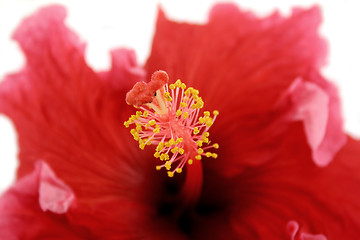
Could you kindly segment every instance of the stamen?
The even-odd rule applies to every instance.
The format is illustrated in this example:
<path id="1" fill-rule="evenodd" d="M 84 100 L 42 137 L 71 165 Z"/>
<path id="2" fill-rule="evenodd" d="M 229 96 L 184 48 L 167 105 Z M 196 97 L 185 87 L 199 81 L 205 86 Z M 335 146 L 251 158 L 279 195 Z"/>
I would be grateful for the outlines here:
<path id="1" fill-rule="evenodd" d="M 178 80 L 173 84 L 168 85 L 168 76 L 166 72 L 162 71 L 158 71 L 153 74 L 149 83 L 139 82 L 135 84 L 132 90 L 127 93 L 126 100 L 128 104 L 140 109 L 135 115 L 131 115 L 129 119 L 123 123 L 127 128 L 131 125 L 135 126 L 130 132 L 133 136 L 135 140 L 139 142 L 139 148 L 144 149 L 146 145 L 156 145 L 154 157 L 166 162 L 164 164 L 156 166 L 156 170 L 166 169 L 169 177 L 173 177 L 175 173 L 181 173 L 185 164 L 192 165 L 194 160 L 198 161 L 205 157 L 217 158 L 217 154 L 206 151 L 211 148 L 218 149 L 219 145 L 217 143 L 210 145 L 209 135 L 208 131 L 219 114 L 217 110 L 213 111 L 212 117 L 210 111 L 205 111 L 201 113 L 204 103 L 201 97 L 199 97 L 199 91 L 191 87 L 187 88 L 185 84 Z"/>

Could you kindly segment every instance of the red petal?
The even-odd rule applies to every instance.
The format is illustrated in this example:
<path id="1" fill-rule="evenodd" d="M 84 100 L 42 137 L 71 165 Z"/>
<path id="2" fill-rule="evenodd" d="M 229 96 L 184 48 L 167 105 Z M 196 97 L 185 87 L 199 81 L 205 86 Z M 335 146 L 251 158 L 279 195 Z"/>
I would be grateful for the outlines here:
<path id="1" fill-rule="evenodd" d="M 36 166 L 35 171 L 21 179 L 4 194 L 0 200 L 0 239 L 29 239 L 52 238 L 75 239 L 83 239 L 69 224 L 65 215 L 56 215 L 66 213 L 74 200 L 74 196 L 71 190 L 65 183 L 58 179 L 48 165 L 43 162 L 39 162 Z"/>
<path id="2" fill-rule="evenodd" d="M 209 22 L 205 25 L 193 25 L 169 21 L 160 9 L 157 24 L 157 29 L 154 39 L 151 55 L 146 66 L 149 73 L 159 68 L 167 71 L 172 81 L 180 77 L 187 85 L 192 86 L 200 90 L 200 95 L 205 101 L 205 109 L 219 109 L 221 114 L 211 130 L 212 140 L 220 143 L 222 151 L 219 156 L 224 163 L 222 170 L 230 175 L 241 158 L 241 165 L 257 165 L 268 160 L 269 153 L 274 152 L 274 145 L 286 127 L 295 118 L 288 118 L 285 122 L 283 116 L 288 114 L 288 109 L 278 109 L 277 105 L 279 100 L 295 79 L 300 78 L 315 84 L 329 96 L 329 113 L 325 135 L 320 147 L 313 150 L 314 161 L 321 165 L 327 164 L 342 145 L 345 138 L 341 131 L 342 120 L 337 116 L 339 112 L 337 95 L 332 86 L 327 83 L 319 74 L 319 68 L 325 63 L 326 44 L 318 35 L 318 27 L 321 20 L 319 9 L 315 7 L 308 10 L 295 9 L 290 17 L 282 17 L 277 13 L 262 19 L 256 17 L 250 13 L 242 11 L 232 4 L 221 4 L 215 6 L 210 15 Z M 294 102 L 294 106 L 289 106 L 292 110 L 301 103 Z M 223 169 L 230 165 L 232 169 Z M 310 126 L 305 122 L 306 127 Z"/>
<path id="3" fill-rule="evenodd" d="M 125 95 L 133 83 L 142 77 L 140 69 L 135 63 L 133 51 L 119 50 L 113 53 L 113 66 L 109 72 L 98 74 L 92 71 L 86 63 L 84 57 L 84 44 L 64 25 L 65 11 L 62 7 L 52 6 L 40 10 L 32 16 L 24 20 L 13 36 L 20 44 L 25 53 L 27 61 L 25 68 L 19 73 L 7 77 L 0 87 L 0 111 L 6 113 L 14 122 L 19 135 L 21 164 L 18 173 L 19 177 L 23 176 L 32 171 L 34 162 L 40 159 L 46 160 L 65 182 L 71 186 L 78 198 L 86 198 L 117 194 L 122 190 L 128 191 L 128 185 L 141 183 L 142 178 L 141 173 L 143 165 L 152 166 L 150 161 L 142 161 L 144 152 L 140 152 L 128 131 L 123 125 L 132 110 L 125 102 Z"/>
<path id="4" fill-rule="evenodd" d="M 224 184 L 217 186 L 216 196 L 226 196 L 221 198 L 227 200 L 230 207 L 229 211 L 235 231 L 244 239 L 251 239 L 255 237 L 261 239 L 285 239 L 285 228 L 289 221 L 297 221 L 302 228 L 302 238 L 306 240 L 307 234 L 322 234 L 329 239 L 356 239 L 360 234 L 360 174 L 360 142 L 349 138 L 345 146 L 327 167 L 318 167 L 309 159 L 306 145 L 303 140 L 305 138 L 301 124 L 294 124 L 287 133 L 287 137 L 281 142 L 281 151 L 273 156 L 273 160 L 257 167 L 251 168 L 236 177 L 227 179 Z"/>
<path id="5" fill-rule="evenodd" d="M 287 229 L 286 229 L 288 233 L 291 238 L 290 240 L 297 240 L 295 239 L 302 240 L 327 240 L 327 239 L 324 235 L 320 234 L 315 235 L 311 234 L 303 233 L 303 232 L 299 234 L 299 228 L 300 230 L 299 224 L 295 221 L 290 221 L 287 225 Z"/>
<path id="6" fill-rule="evenodd" d="M 74 34 L 66 28 L 63 22 L 65 15 L 63 7 L 53 6 L 41 10 L 25 20 L 16 32 L 15 36 L 24 50 L 27 60 L 25 68 L 19 73 L 7 77 L 0 87 L 0 111 L 6 113 L 14 122 L 19 135 L 20 149 L 20 167 L 18 171 L 19 179 L 32 171 L 34 162 L 43 158 L 65 183 L 70 186 L 77 198 L 77 207 L 69 214 L 72 225 L 79 225 L 89 229 L 96 235 L 114 237 L 121 233 L 128 234 L 129 225 L 135 233 L 138 229 L 135 219 L 146 217 L 143 210 L 156 211 L 149 207 L 158 196 L 153 194 L 159 186 L 160 176 L 154 174 L 155 162 L 146 160 L 153 159 L 153 155 L 147 151 L 140 151 L 128 130 L 122 124 L 134 110 L 125 103 L 125 96 L 135 82 L 143 79 L 143 70 L 136 64 L 134 52 L 122 49 L 112 52 L 112 67 L 110 71 L 98 73 L 93 72 L 86 64 L 83 53 L 84 46 Z M 68 198 L 66 192 L 56 191 L 56 196 L 61 197 L 62 202 L 52 200 L 54 195 L 42 194 L 49 186 L 43 183 L 41 195 L 41 208 L 59 212 L 64 211 Z"/>
<path id="7" fill-rule="evenodd" d="M 332 160 L 335 155 L 346 142 L 346 137 L 343 132 L 340 106 L 336 89 L 330 84 L 326 84 L 327 91 L 325 91 L 317 85 L 313 83 L 303 81 L 302 79 L 296 79 L 285 94 L 290 99 L 292 107 L 290 111 L 290 120 L 299 120 L 303 121 L 308 143 L 312 151 L 312 156 L 316 164 L 320 166 L 326 166 Z"/>
<path id="8" fill-rule="evenodd" d="M 136 82 L 145 81 L 145 70 L 137 64 L 135 51 L 131 50 L 120 48 L 122 49 L 116 49 L 111 51 L 111 55 L 112 65 L 110 71 L 98 73 L 103 80 L 109 84 L 109 88 L 118 91 L 124 91 L 126 92 L 130 90 Z"/>
<path id="9" fill-rule="evenodd" d="M 50 167 L 43 163 L 39 168 L 42 170 L 40 170 L 39 197 L 39 203 L 41 208 L 44 212 L 48 210 L 55 213 L 60 214 L 66 213 L 70 206 L 74 202 L 75 197 L 71 190 L 67 185 L 57 178 L 50 168 Z"/>

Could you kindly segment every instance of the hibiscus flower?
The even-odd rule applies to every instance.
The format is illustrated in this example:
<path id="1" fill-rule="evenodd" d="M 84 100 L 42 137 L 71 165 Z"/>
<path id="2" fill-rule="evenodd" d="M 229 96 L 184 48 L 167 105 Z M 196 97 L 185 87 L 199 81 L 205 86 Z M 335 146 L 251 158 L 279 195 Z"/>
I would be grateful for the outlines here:
<path id="1" fill-rule="evenodd" d="M 170 21 L 160 9 L 151 54 L 145 66 L 138 65 L 133 50 L 118 49 L 111 52 L 112 64 L 110 71 L 95 72 L 86 63 L 84 57 L 85 44 L 64 25 L 65 9 L 59 6 L 46 7 L 24 20 L 14 34 L 26 57 L 26 64 L 20 72 L 8 76 L 0 86 L 0 111 L 12 119 L 17 130 L 20 149 L 17 181 L 0 199 L 0 239 L 266 239 L 329 239 L 356 239 L 360 233 L 360 143 L 343 134 L 339 100 L 335 87 L 324 78 L 319 71 L 326 61 L 326 42 L 317 35 L 321 19 L 319 9 L 315 7 L 307 10 L 295 9 L 288 18 L 275 13 L 265 18 L 259 18 L 230 4 L 217 5 L 211 10 L 207 24 L 195 25 Z M 206 111 L 218 110 L 220 114 L 209 130 L 211 143 L 219 143 L 220 148 L 216 150 L 217 158 L 204 158 L 191 164 L 185 162 L 182 172 L 171 177 L 155 169 L 159 160 L 154 157 L 154 147 L 148 145 L 142 150 L 123 124 L 136 110 L 125 102 L 127 92 L 138 82 L 149 82 L 152 74 L 160 69 L 167 72 L 170 84 L 179 78 L 188 86 L 198 89 Z"/>

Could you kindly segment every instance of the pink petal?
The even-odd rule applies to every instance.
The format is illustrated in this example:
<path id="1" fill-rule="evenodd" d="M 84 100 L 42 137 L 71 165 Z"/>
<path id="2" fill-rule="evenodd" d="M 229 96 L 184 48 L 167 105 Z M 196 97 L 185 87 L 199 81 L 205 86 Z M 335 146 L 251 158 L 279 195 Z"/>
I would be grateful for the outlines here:
<path id="1" fill-rule="evenodd" d="M 288 233 L 291 238 L 291 240 L 297 240 L 295 239 L 302 240 L 327 240 L 327 239 L 324 235 L 320 234 L 315 235 L 306 233 L 303 233 L 303 232 L 299 234 L 299 224 L 295 221 L 289 221 L 287 225 L 286 229 Z M 296 238 L 296 236 L 299 236 L 299 238 Z"/>
<path id="2" fill-rule="evenodd" d="M 296 112 L 293 116 L 294 120 L 300 120 L 304 122 L 305 133 L 306 133 L 309 144 L 313 150 L 317 149 L 321 143 L 325 136 L 326 129 L 329 112 L 329 98 L 327 94 L 321 88 L 316 85 L 312 83 L 307 83 L 300 79 L 297 79 L 289 88 L 288 94 L 292 96 L 291 97 L 292 101 L 296 104 Z"/>
<path id="3" fill-rule="evenodd" d="M 45 238 L 82 239 L 80 233 L 70 226 L 68 221 L 65 215 L 57 215 L 60 214 L 66 214 L 68 210 L 74 203 L 75 198 L 71 190 L 63 181 L 59 179 L 45 162 L 38 162 L 33 172 L 22 178 L 6 192 L 3 195 L 0 199 L 0 239 L 36 239 Z M 52 212 L 45 212 L 46 209 Z M 51 199 L 51 203 L 49 203 L 48 199 Z"/>
<path id="4" fill-rule="evenodd" d="M 145 70 L 138 65 L 135 52 L 133 50 L 123 49 L 116 49 L 111 51 L 111 55 L 112 65 L 110 71 L 99 73 L 102 78 L 107 82 L 108 82 L 113 89 L 118 91 L 122 90 L 126 92 L 130 90 L 135 83 L 141 81 L 145 81 Z"/>
<path id="5" fill-rule="evenodd" d="M 346 142 L 346 137 L 342 129 L 342 120 L 339 116 L 341 115 L 340 107 L 336 103 L 338 100 L 337 94 L 332 91 L 323 90 L 321 87 L 314 83 L 306 82 L 299 78 L 294 81 L 293 83 L 285 93 L 291 100 L 293 106 L 289 117 L 295 120 L 300 120 L 304 122 L 304 128 L 307 138 L 308 143 L 312 151 L 312 156 L 316 164 L 320 166 L 325 166 L 329 164 L 336 154 Z M 330 89 L 330 87 L 335 88 L 328 84 Z"/>
<path id="6" fill-rule="evenodd" d="M 75 197 L 71 190 L 64 182 L 57 178 L 53 172 L 48 165 L 42 163 L 40 172 L 39 198 L 39 203 L 42 210 L 44 211 L 48 210 L 55 213 L 60 214 L 66 213 L 68 209 L 74 201 Z"/>

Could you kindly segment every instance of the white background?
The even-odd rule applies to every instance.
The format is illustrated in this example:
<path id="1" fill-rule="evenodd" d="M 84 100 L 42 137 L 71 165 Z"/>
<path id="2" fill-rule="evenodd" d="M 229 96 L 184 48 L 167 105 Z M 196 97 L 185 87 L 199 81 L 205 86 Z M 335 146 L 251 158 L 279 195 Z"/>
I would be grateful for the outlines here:
<path id="1" fill-rule="evenodd" d="M 121 46 L 135 49 L 141 63 L 145 62 L 150 50 L 152 35 L 154 31 L 157 9 L 160 4 L 170 19 L 200 23 L 205 23 L 209 9 L 214 3 L 222 1 L 197 1 L 191 0 L 173 1 L 169 0 L 158 1 L 154 0 L 132 1 L 109 0 L 93 1 L 66 0 L 60 1 L 38 0 L 0 0 L 0 80 L 5 74 L 18 70 L 24 62 L 21 52 L 15 42 L 10 39 L 12 33 L 22 18 L 34 12 L 38 7 L 53 3 L 59 3 L 66 6 L 68 10 L 67 24 L 88 43 L 86 57 L 90 65 L 97 70 L 108 68 L 110 60 L 108 53 L 110 49 Z M 314 1 L 308 0 L 271 0 L 239 0 L 235 2 L 244 9 L 251 10 L 261 16 L 271 13 L 275 9 L 279 9 L 284 15 L 288 14 L 293 6 L 311 6 L 315 4 L 320 5 L 323 11 L 324 21 L 320 31 L 330 42 L 329 64 L 324 70 L 325 75 L 339 86 L 343 104 L 343 112 L 345 119 L 345 130 L 354 136 L 360 136 L 360 48 L 360 0 L 341 0 L 337 1 L 323 0 Z M 0 192 L 10 185 L 14 178 L 17 151 L 16 142 L 16 136 L 10 121 L 0 115 Z"/>

